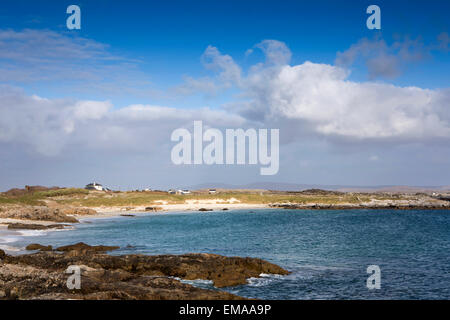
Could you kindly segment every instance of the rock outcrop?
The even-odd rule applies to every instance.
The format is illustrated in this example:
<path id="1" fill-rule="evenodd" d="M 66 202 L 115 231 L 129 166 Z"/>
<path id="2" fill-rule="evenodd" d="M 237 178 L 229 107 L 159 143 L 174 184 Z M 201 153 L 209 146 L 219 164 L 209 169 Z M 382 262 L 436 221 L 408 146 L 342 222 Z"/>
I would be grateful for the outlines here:
<path id="1" fill-rule="evenodd" d="M 0 217 L 5 218 L 22 219 L 44 221 L 62 222 L 71 223 L 76 223 L 79 221 L 75 218 L 67 215 L 67 209 L 51 208 L 43 206 L 22 206 L 18 207 L 13 207 L 0 213 Z"/>
<path id="2" fill-rule="evenodd" d="M 427 203 L 417 204 L 413 203 L 405 204 L 388 203 L 384 204 L 362 203 L 354 204 L 324 204 L 320 203 L 314 204 L 290 203 L 274 203 L 269 205 L 270 207 L 275 208 L 289 209 L 318 210 L 338 210 L 361 209 L 380 209 L 403 210 L 450 210 L 450 205 L 439 203 Z"/>
<path id="3" fill-rule="evenodd" d="M 57 248 L 56 251 L 61 251 L 70 252 L 68 251 L 85 253 L 89 251 L 90 252 L 103 252 L 115 250 L 119 249 L 121 247 L 115 246 L 102 246 L 104 245 L 92 246 L 88 245 L 82 242 L 80 242 L 72 245 L 62 246 Z"/>
<path id="4" fill-rule="evenodd" d="M 65 215 L 92 215 L 97 214 L 97 211 L 94 210 L 89 208 L 70 207 L 69 207 L 64 208 L 60 209 L 61 213 Z"/>
<path id="5" fill-rule="evenodd" d="M 63 229 L 69 225 L 59 224 L 53 224 L 47 225 L 39 224 L 19 223 L 9 223 L 8 225 L 8 229 L 19 229 L 34 230 L 38 230 L 57 229 Z"/>
<path id="6" fill-rule="evenodd" d="M 147 207 L 146 206 L 145 211 L 148 211 L 155 212 L 164 210 L 160 207 L 156 206 L 152 207 Z"/>
<path id="7" fill-rule="evenodd" d="M 29 244 L 31 245 L 27 245 L 25 249 L 30 251 L 33 250 L 48 251 L 52 251 L 52 249 L 53 249 L 51 245 L 45 246 L 38 244 Z"/>
<path id="8" fill-rule="evenodd" d="M 6 255 L 0 251 L 0 257 L 3 261 L 0 265 L 0 287 L 3 291 L 3 299 L 237 299 L 241 298 L 223 291 L 201 289 L 179 281 L 178 278 L 189 280 L 200 279 L 212 280 L 216 287 L 221 287 L 245 284 L 248 277 L 258 277 L 261 273 L 288 274 L 283 268 L 260 259 L 252 258 L 228 257 L 212 254 L 161 255 L 156 256 L 134 255 L 111 256 L 88 248 L 112 248 L 105 246 L 92 247 L 85 244 L 77 244 L 72 246 L 61 247 L 56 250 L 64 249 L 63 253 L 52 251 L 42 251 L 31 254 L 16 256 Z M 79 266 L 81 271 L 81 290 L 69 290 L 66 285 L 68 276 L 65 272 L 68 266 Z"/>

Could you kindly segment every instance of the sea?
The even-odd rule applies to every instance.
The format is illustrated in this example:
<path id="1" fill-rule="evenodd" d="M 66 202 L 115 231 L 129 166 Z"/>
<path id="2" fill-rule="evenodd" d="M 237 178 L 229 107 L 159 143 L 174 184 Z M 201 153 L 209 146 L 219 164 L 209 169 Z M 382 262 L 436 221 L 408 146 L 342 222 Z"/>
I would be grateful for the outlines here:
<path id="1" fill-rule="evenodd" d="M 450 299 L 450 210 L 323 210 L 249 209 L 242 210 L 199 212 L 143 213 L 131 217 L 85 218 L 71 230 L 57 231 L 26 231 L 3 233 L 0 237 L 0 248 L 5 248 L 14 254 L 24 253 L 25 246 L 31 243 L 58 246 L 84 242 L 91 245 L 118 245 L 120 249 L 109 253 L 114 255 L 129 254 L 140 254 L 155 255 L 160 254 L 213 253 L 228 256 L 255 257 L 264 259 L 291 271 L 287 276 L 263 274 L 258 278 L 250 278 L 245 285 L 220 289 L 248 298 L 271 299 Z M 216 290 L 210 281 L 199 279 L 192 281 L 184 281 L 199 287 Z M 378 268 L 375 281 L 372 266 Z M 373 288 L 373 280 L 379 284 L 379 288 Z"/>

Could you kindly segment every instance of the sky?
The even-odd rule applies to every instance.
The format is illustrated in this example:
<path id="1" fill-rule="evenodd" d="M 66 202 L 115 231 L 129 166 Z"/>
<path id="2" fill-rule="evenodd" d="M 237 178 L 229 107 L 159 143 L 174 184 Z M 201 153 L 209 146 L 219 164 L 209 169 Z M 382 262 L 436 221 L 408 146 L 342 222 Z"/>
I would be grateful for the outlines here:
<path id="1" fill-rule="evenodd" d="M 95 180 L 113 189 L 166 188 L 217 182 L 237 185 L 258 182 L 361 186 L 393 185 L 436 186 L 450 185 L 450 106 L 449 1 L 286 1 L 253 0 L 201 1 L 102 1 L 45 1 L 4 0 L 0 5 L 0 190 L 27 185 L 68 186 L 80 187 Z M 274 175 L 260 175 L 260 165 L 176 165 L 171 161 L 172 132 L 180 127 L 192 130 L 194 121 L 202 121 L 206 128 L 229 129 L 280 129 L 279 171 Z M 67 7 L 74 4 L 81 8 L 81 30 L 69 30 L 66 25 Z M 381 8 L 381 30 L 366 28 L 367 7 L 374 4 Z"/>

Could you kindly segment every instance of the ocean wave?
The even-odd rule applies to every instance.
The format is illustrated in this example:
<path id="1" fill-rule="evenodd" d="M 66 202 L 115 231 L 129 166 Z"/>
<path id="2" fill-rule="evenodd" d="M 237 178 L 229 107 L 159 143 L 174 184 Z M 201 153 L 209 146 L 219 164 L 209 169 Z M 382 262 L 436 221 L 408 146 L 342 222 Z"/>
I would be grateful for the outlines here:
<path id="1" fill-rule="evenodd" d="M 247 279 L 247 284 L 252 287 L 258 287 L 265 286 L 273 282 L 274 281 L 282 279 L 286 277 L 286 276 L 275 274 L 270 274 L 262 273 L 257 277 L 252 277 Z"/>
<path id="2" fill-rule="evenodd" d="M 0 245 L 0 249 L 1 249 L 7 252 L 18 252 L 23 251 L 23 248 L 14 247 L 6 245 Z"/>
<path id="3" fill-rule="evenodd" d="M 42 236 L 47 234 L 47 231 L 41 230 L 18 230 L 17 232 L 22 236 L 27 237 L 38 236 Z"/>
<path id="4" fill-rule="evenodd" d="M 8 235 L 4 236 L 1 236 L 0 239 L 0 243 L 10 243 L 15 242 L 19 240 L 20 240 L 20 238 L 16 236 Z"/>
<path id="5" fill-rule="evenodd" d="M 211 280 L 200 279 L 190 280 L 178 279 L 180 282 L 188 284 L 195 286 L 211 286 L 213 285 L 213 281 Z"/>

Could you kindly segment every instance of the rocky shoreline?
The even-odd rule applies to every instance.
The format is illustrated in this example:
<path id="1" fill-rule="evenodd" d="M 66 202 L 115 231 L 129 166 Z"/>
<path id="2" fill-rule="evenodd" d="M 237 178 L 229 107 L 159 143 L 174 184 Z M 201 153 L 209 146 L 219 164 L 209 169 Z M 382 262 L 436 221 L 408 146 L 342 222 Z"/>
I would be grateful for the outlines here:
<path id="1" fill-rule="evenodd" d="M 6 207 L 0 209 L 0 218 L 5 218 L 25 220 L 44 221 L 50 221 L 64 223 L 75 223 L 80 222 L 74 217 L 76 216 L 93 215 L 97 213 L 95 210 L 87 208 L 63 207 L 59 207 L 55 208 L 44 206 L 35 206 L 18 205 L 14 206 Z"/>
<path id="2" fill-rule="evenodd" d="M 79 243 L 54 249 L 50 246 L 33 245 L 29 248 L 43 250 L 34 253 L 16 256 L 10 256 L 0 249 L 0 299 L 164 299 L 243 299 L 226 291 L 201 289 L 182 282 L 178 279 L 191 280 L 200 279 L 211 280 L 216 288 L 245 284 L 248 278 L 259 277 L 261 273 L 287 275 L 288 271 L 276 265 L 257 258 L 228 257 L 212 254 L 159 255 L 156 256 L 138 255 L 125 255 L 115 256 L 104 253 L 118 247 L 94 246 Z M 79 266 L 81 271 L 81 286 L 79 290 L 68 289 L 66 269 L 70 266 Z"/>
<path id="3" fill-rule="evenodd" d="M 403 210 L 450 210 L 450 201 L 449 203 L 429 204 L 309 204 L 287 203 L 271 204 L 268 206 L 272 208 L 287 209 L 317 210 L 340 210 L 361 209 L 382 210 L 380 209 Z"/>

